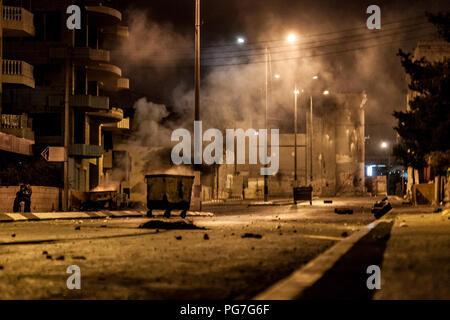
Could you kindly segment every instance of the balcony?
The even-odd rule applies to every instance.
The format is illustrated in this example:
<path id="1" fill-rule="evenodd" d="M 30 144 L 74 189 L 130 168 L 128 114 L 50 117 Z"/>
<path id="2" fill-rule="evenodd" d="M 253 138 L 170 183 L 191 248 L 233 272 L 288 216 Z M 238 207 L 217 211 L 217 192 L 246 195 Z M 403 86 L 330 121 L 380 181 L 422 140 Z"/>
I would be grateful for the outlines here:
<path id="1" fill-rule="evenodd" d="M 111 50 L 116 47 L 123 41 L 129 38 L 129 30 L 127 26 L 124 26 L 115 25 L 111 26 L 107 26 L 102 29 L 103 41 L 102 46 L 104 49 L 108 49 Z"/>
<path id="2" fill-rule="evenodd" d="M 69 100 L 70 102 L 70 106 L 77 108 L 83 111 L 97 111 L 102 110 L 109 111 L 109 97 L 98 96 L 86 95 L 73 95 L 75 96 L 70 96 Z"/>
<path id="3" fill-rule="evenodd" d="M 3 20 L 2 24 L 4 37 L 26 37 L 35 35 L 35 28 L 33 22 L 33 14 L 25 9 L 20 7 L 3 6 Z"/>
<path id="4" fill-rule="evenodd" d="M 1 114 L 1 131 L 5 133 L 13 135 L 17 137 L 29 140 L 34 141 L 34 133 L 32 130 L 32 122 L 30 118 L 25 114 L 20 115 L 6 114 Z"/>
<path id="5" fill-rule="evenodd" d="M 86 11 L 90 20 L 92 19 L 95 20 L 98 25 L 103 26 L 108 26 L 120 23 L 122 16 L 121 12 L 113 8 L 101 5 L 96 5 L 92 6 L 86 6 Z"/>
<path id="6" fill-rule="evenodd" d="M 129 130 L 130 128 L 130 118 L 123 118 L 122 120 L 114 123 L 106 123 L 102 125 L 102 130 L 106 131 L 110 131 Z"/>
<path id="7" fill-rule="evenodd" d="M 114 91 L 125 90 L 130 88 L 129 79 L 127 78 L 120 78 L 118 79 L 112 79 L 103 83 L 103 88 L 101 89 L 108 91 Z"/>
<path id="8" fill-rule="evenodd" d="M 79 144 L 73 144 L 69 146 L 69 156 L 75 157 L 88 158 L 98 158 L 102 156 L 102 146 L 97 145 Z"/>
<path id="9" fill-rule="evenodd" d="M 2 83 L 16 84 L 23 85 L 28 87 L 35 88 L 35 82 L 33 74 L 33 66 L 23 61 L 17 60 L 11 60 L 4 59 L 2 62 Z"/>
<path id="10" fill-rule="evenodd" d="M 88 112 L 87 115 L 92 118 L 96 120 L 100 123 L 109 123 L 118 122 L 122 120 L 123 120 L 123 110 L 119 108 L 112 108 L 106 111 L 96 112 Z"/>
<path id="11" fill-rule="evenodd" d="M 104 28 L 103 29 L 103 33 L 108 39 L 111 38 L 120 38 L 125 39 L 129 37 L 129 28 L 126 26 L 112 25 L 114 26 L 108 26 Z"/>
<path id="12" fill-rule="evenodd" d="M 78 61 L 83 61 L 86 63 L 90 61 L 97 62 L 110 62 L 110 51 L 101 49 L 97 49 L 88 47 L 77 47 L 73 48 L 73 54 L 70 54 L 68 48 L 62 47 L 55 47 L 49 49 L 49 57 L 52 59 L 65 59 L 70 57 Z"/>
<path id="13" fill-rule="evenodd" d="M 110 81 L 112 80 L 121 78 L 122 74 L 122 70 L 118 67 L 114 65 L 105 63 L 97 63 L 99 64 L 86 66 L 87 75 L 89 80 L 96 81 Z"/>

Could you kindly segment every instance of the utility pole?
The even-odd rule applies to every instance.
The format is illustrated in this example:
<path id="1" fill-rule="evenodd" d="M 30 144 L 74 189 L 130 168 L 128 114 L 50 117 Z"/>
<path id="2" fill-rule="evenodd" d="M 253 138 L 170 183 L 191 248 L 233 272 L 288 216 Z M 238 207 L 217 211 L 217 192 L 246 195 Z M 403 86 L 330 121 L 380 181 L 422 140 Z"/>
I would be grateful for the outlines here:
<path id="1" fill-rule="evenodd" d="M 310 95 L 310 134 L 309 138 L 310 146 L 310 185 L 312 185 L 313 179 L 313 104 L 312 95 Z"/>
<path id="2" fill-rule="evenodd" d="M 195 90 L 194 121 L 200 121 L 200 0 L 195 0 L 195 53 L 194 51 L 195 59 L 194 82 Z M 194 204 L 193 209 L 196 210 L 201 210 L 201 188 L 202 190 L 201 181 L 201 176 L 200 165 L 196 164 L 194 159 L 194 200 L 193 199 Z M 194 157 L 195 159 L 197 155 L 195 149 L 194 151 Z M 199 150 L 200 154 L 200 156 L 203 150 Z"/>
<path id="3" fill-rule="evenodd" d="M 294 92 L 294 187 L 298 187 L 297 174 L 297 121 L 298 123 L 297 116 L 297 97 L 299 93 L 298 88 L 297 90 L 297 85 L 295 85 Z"/>
<path id="4" fill-rule="evenodd" d="M 265 97 L 265 127 L 268 132 L 268 78 L 269 60 L 269 56 L 268 49 L 269 48 L 265 47 Z M 264 202 L 268 202 L 268 178 L 267 174 L 265 175 L 264 176 Z M 265 156 L 266 158 L 267 156 L 267 150 Z"/>
<path id="5" fill-rule="evenodd" d="M 200 0 L 195 0 L 195 121 L 200 121 Z"/>
<path id="6" fill-rule="evenodd" d="M 68 159 L 69 137 L 69 84 L 70 78 L 69 74 L 71 73 L 71 65 L 69 57 L 67 56 L 65 66 L 65 84 L 64 107 L 64 181 L 63 204 L 63 211 L 68 211 L 69 207 L 68 202 L 69 204 L 69 180 Z"/>

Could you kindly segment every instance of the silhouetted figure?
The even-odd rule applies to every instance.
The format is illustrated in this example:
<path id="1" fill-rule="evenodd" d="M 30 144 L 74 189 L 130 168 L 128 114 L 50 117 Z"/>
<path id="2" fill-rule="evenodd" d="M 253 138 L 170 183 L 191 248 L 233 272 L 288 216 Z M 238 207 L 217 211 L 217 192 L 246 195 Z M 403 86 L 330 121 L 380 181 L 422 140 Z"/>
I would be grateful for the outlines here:
<path id="1" fill-rule="evenodd" d="M 14 202 L 13 211 L 16 212 L 21 212 L 21 202 L 25 211 L 25 185 L 21 184 L 19 190 L 16 194 L 16 196 Z"/>
<path id="2" fill-rule="evenodd" d="M 25 208 L 25 212 L 31 212 L 31 202 L 32 190 L 30 184 L 26 184 L 25 189 L 24 187 L 24 192 Z"/>

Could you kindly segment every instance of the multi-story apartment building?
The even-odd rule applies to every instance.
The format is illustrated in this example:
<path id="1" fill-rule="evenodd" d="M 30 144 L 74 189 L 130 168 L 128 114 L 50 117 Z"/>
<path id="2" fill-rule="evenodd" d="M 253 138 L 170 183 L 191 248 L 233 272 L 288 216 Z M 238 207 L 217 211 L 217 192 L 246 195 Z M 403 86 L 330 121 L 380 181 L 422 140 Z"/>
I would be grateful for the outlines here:
<path id="1" fill-rule="evenodd" d="M 34 153 L 38 154 L 48 146 L 64 146 L 64 103 L 67 89 L 69 97 L 69 181 L 70 189 L 86 191 L 106 184 L 113 165 L 112 156 L 112 131 L 129 129 L 129 119 L 124 117 L 123 108 L 113 103 L 110 97 L 113 92 L 129 88 L 129 80 L 122 76 L 122 70 L 110 60 L 110 50 L 128 36 L 128 28 L 121 25 L 122 19 L 121 12 L 112 7 L 111 1 L 79 1 L 65 0 L 43 1 L 11 1 L 3 0 L 4 21 L 12 13 L 14 22 L 9 25 L 22 27 L 11 30 L 3 28 L 5 33 L 16 37 L 3 39 L 3 77 L 16 86 L 3 86 L 3 114 L 21 115 L 21 119 L 32 118 L 35 144 Z M 74 4 L 81 8 L 81 29 L 70 30 L 65 23 L 70 15 L 66 13 L 67 8 Z M 28 8 L 10 7 L 5 5 L 25 3 Z M 68 78 L 69 85 L 65 86 Z M 61 169 L 61 182 L 63 178 Z"/>
<path id="2" fill-rule="evenodd" d="M 35 29 L 33 21 L 33 14 L 24 8 L 17 6 L 10 6 L 4 5 L 0 0 L 0 66 L 1 70 L 0 75 L 0 97 L 3 90 L 8 92 L 17 88 L 28 88 L 33 89 L 35 85 L 33 73 L 33 67 L 27 59 L 18 58 L 13 55 L 3 55 L 3 42 L 12 39 L 23 38 L 23 39 L 35 37 Z M 32 155 L 32 146 L 34 143 L 34 135 L 31 126 L 31 122 L 26 113 L 21 113 L 9 104 L 3 104 L 0 99 L 0 113 L 1 117 L 0 130 L 0 150 L 2 158 L 12 154 L 16 154 L 28 156 Z"/>

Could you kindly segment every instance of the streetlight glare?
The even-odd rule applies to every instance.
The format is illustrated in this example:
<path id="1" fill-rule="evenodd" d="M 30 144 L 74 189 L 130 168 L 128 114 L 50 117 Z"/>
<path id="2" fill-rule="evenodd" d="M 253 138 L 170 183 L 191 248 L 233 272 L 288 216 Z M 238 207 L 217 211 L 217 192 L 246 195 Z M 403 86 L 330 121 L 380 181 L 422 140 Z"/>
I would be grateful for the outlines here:
<path id="1" fill-rule="evenodd" d="M 296 40 L 296 35 L 292 33 L 288 35 L 287 38 L 287 42 L 292 43 L 294 43 Z"/>
<path id="2" fill-rule="evenodd" d="M 329 91 L 328 90 L 324 90 L 323 93 L 323 95 L 328 95 L 329 93 Z"/>
<path id="3" fill-rule="evenodd" d="M 280 77 L 280 75 L 279 74 L 275 74 L 274 78 L 275 77 L 277 79 L 281 78 Z"/>
<path id="4" fill-rule="evenodd" d="M 238 37 L 237 39 L 237 43 L 240 44 L 241 44 L 245 43 L 245 39 L 242 37 Z"/>
<path id="5" fill-rule="evenodd" d="M 297 89 L 295 89 L 294 92 L 295 95 L 297 95 L 301 92 Z"/>
<path id="6" fill-rule="evenodd" d="M 315 79 L 318 79 L 318 77 L 319 76 L 315 75 L 314 74 L 313 79 L 317 80 Z"/>
<path id="7" fill-rule="evenodd" d="M 381 144 L 381 148 L 386 149 L 388 146 L 387 142 L 382 142 Z"/>

